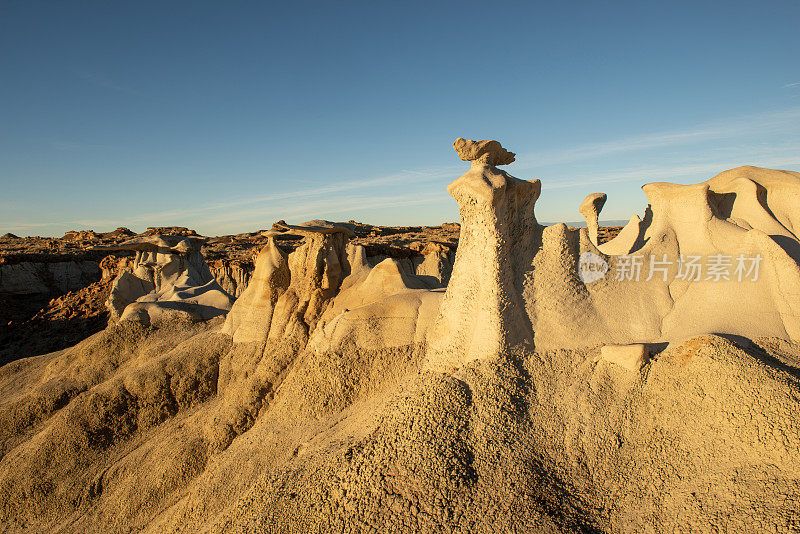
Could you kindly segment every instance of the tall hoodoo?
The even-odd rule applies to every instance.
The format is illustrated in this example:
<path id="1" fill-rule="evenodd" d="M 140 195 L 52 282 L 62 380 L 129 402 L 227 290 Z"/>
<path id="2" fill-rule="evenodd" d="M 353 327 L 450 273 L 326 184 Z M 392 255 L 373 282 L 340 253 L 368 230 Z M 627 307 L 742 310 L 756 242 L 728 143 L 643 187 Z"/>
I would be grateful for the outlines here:
<path id="1" fill-rule="evenodd" d="M 495 167 L 514 162 L 514 154 L 506 150 L 496 141 L 475 141 L 458 138 L 453 145 L 462 160 L 471 162 L 471 169 L 448 186 L 447 191 L 459 204 L 461 220 L 461 236 L 452 275 L 436 322 L 428 338 L 427 368 L 447 371 L 472 360 L 496 357 L 516 345 L 533 340 L 533 333 L 522 297 L 522 283 L 539 243 L 540 229 L 534 214 L 534 205 L 541 192 L 541 182 L 520 180 Z"/>

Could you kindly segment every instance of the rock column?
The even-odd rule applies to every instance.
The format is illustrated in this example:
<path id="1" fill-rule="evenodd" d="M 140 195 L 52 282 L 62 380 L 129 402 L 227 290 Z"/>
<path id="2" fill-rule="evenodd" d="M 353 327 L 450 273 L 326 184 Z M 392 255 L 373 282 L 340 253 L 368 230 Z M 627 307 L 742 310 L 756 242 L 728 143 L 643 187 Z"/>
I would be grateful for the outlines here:
<path id="1" fill-rule="evenodd" d="M 539 245 L 540 228 L 534 214 L 534 206 L 541 190 L 540 180 L 526 181 L 515 178 L 495 166 L 514 162 L 514 154 L 507 151 L 496 141 L 472 141 L 459 138 L 453 145 L 462 160 L 471 161 L 471 169 L 448 186 L 448 193 L 458 201 L 461 218 L 461 235 L 451 278 L 436 322 L 428 338 L 427 368 L 446 372 L 451 371 L 473 360 L 498 358 L 516 345 L 533 342 L 533 332 L 522 297 L 522 287 L 525 275 L 531 270 L 532 259 Z"/>

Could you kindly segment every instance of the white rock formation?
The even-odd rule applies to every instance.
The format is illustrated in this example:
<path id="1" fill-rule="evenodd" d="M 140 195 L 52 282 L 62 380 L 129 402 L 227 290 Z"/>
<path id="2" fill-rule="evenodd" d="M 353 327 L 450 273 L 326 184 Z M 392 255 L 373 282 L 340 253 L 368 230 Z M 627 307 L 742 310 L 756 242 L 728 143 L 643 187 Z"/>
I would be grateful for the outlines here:
<path id="1" fill-rule="evenodd" d="M 462 159 L 473 160 L 471 169 L 447 188 L 460 206 L 462 232 L 450 283 L 428 344 L 428 368 L 441 370 L 454 369 L 474 359 L 490 359 L 520 347 L 536 345 L 537 350 L 619 344 L 668 342 L 711 333 L 800 340 L 800 243 L 794 231 L 798 222 L 793 204 L 800 196 L 800 174 L 791 172 L 745 167 L 723 173 L 705 183 L 689 186 L 655 183 L 643 188 L 650 201 L 644 221 L 635 216 L 616 238 L 601 245 L 597 241 L 598 217 L 606 195 L 590 194 L 579 208 L 587 219 L 587 229 L 571 230 L 562 224 L 542 228 L 536 221 L 533 209 L 540 192 L 540 183 L 521 181 L 495 168 L 493 163 L 514 161 L 497 142 L 458 140 L 454 144 Z M 610 268 L 598 281 L 584 282 L 578 271 L 580 256 L 589 252 Z M 686 277 L 687 266 L 693 258 L 707 267 L 700 275 Z M 757 263 L 757 272 L 747 270 Z"/>
<path id="2" fill-rule="evenodd" d="M 118 245 L 96 248 L 96 250 L 135 250 L 136 254 L 131 271 L 122 271 L 114 281 L 107 304 L 113 321 L 135 320 L 147 324 L 159 321 L 168 316 L 183 315 L 198 320 L 205 320 L 227 313 L 233 303 L 233 298 L 222 289 L 213 277 L 201 253 L 201 246 L 205 239 L 193 236 L 153 235 L 135 238 Z"/>
<path id="3" fill-rule="evenodd" d="M 343 282 L 341 290 L 321 319 L 319 327 L 308 345 L 313 350 L 329 350 L 349 344 L 365 350 L 370 350 L 424 344 L 429 327 L 435 319 L 443 296 L 443 290 L 431 290 L 424 280 L 405 272 L 398 261 L 391 258 L 385 259 L 370 269 L 361 246 L 349 247 L 348 263 L 352 272 Z"/>
<path id="4" fill-rule="evenodd" d="M 442 273 L 440 251 L 431 251 L 425 258 L 431 258 L 420 271 L 432 274 L 416 276 L 407 272 L 396 259 L 385 258 L 372 268 L 362 246 L 346 246 L 352 232 L 346 227 L 325 221 L 311 221 L 300 225 L 277 224 L 266 234 L 271 237 L 282 234 L 298 235 L 305 238 L 304 243 L 288 255 L 281 251 L 272 239 L 260 250 L 252 279 L 229 313 L 222 331 L 233 337 L 234 343 L 263 343 L 268 339 L 275 341 L 291 339 L 314 350 L 330 350 L 349 342 L 368 349 L 424 343 L 427 328 L 435 318 L 443 292 L 430 290 L 431 285 L 437 286 Z M 308 335 L 313 331 L 313 339 L 309 342 Z"/>
<path id="5" fill-rule="evenodd" d="M 595 251 L 610 263 L 609 280 L 587 287 L 583 303 L 577 302 L 594 324 L 590 340 L 599 340 L 598 334 L 617 341 L 627 342 L 614 321 L 628 328 L 632 325 L 638 341 L 673 341 L 696 335 L 710 333 L 735 334 L 753 338 L 771 336 L 795 340 L 800 339 L 800 242 L 794 232 L 797 216 L 791 205 L 800 195 L 800 174 L 753 167 L 740 167 L 720 174 L 704 183 L 693 185 L 654 183 L 642 187 L 650 202 L 644 221 L 632 220 L 615 239 L 599 246 L 590 229 L 595 226 L 601 203 L 593 210 L 584 210 L 590 234 L 572 245 L 573 249 Z M 631 274 L 629 267 L 641 263 L 640 280 L 617 280 L 620 271 Z M 559 344 L 567 333 L 562 331 L 554 341 Z M 582 207 L 586 207 L 594 195 L 590 195 Z"/>

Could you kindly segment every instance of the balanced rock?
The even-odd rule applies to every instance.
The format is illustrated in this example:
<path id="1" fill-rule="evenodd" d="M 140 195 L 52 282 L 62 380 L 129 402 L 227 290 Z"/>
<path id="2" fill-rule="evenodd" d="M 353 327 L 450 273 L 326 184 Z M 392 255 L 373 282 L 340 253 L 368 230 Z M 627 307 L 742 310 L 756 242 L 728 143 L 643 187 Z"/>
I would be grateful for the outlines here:
<path id="1" fill-rule="evenodd" d="M 460 158 L 465 161 L 473 161 L 492 166 L 504 165 L 512 163 L 515 159 L 515 154 L 504 149 L 498 141 L 492 140 L 483 140 L 477 141 L 458 138 L 453 145 Z"/>

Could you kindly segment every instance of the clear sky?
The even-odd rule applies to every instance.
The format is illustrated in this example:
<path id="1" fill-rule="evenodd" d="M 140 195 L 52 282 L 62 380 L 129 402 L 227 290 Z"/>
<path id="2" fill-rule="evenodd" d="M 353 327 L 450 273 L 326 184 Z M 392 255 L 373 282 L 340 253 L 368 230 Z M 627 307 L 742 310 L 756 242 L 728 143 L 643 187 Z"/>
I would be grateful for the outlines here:
<path id="1" fill-rule="evenodd" d="M 519 158 L 505 169 L 521 179 L 541 178 L 544 191 L 536 209 L 540 222 L 579 221 L 578 206 L 586 194 L 603 190 L 610 197 L 601 219 L 626 219 L 647 205 L 639 186 L 650 181 L 697 182 L 729 168 L 749 164 L 800 171 L 800 1 L 616 1 L 470 2 L 402 1 L 334 2 L 72 1 L 0 0 L 0 234 L 59 235 L 70 228 L 108 231 L 123 225 L 140 232 L 148 226 L 183 225 L 209 235 L 259 230 L 282 218 L 292 223 L 317 218 L 399 225 L 435 224 L 459 219 L 455 201 L 446 194 L 445 185 L 468 169 L 451 148 L 454 138 L 498 139 Z"/>

